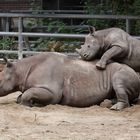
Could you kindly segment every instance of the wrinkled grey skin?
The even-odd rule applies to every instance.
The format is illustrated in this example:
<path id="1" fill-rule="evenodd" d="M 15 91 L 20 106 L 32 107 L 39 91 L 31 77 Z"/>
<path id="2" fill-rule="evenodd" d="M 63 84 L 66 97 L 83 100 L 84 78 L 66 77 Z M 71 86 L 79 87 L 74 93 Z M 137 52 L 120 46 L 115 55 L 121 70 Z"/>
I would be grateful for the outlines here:
<path id="1" fill-rule="evenodd" d="M 102 30 L 97 31 L 96 32 L 94 27 L 89 27 L 89 29 L 90 33 L 85 37 L 85 41 L 84 45 L 81 46 L 81 49 L 76 49 L 79 54 L 81 55 L 82 59 L 89 61 L 92 60 L 99 58 L 100 58 L 99 62 L 97 62 L 96 67 L 99 69 L 105 69 L 107 64 L 113 60 L 114 61 L 123 63 L 128 65 L 136 71 L 140 72 L 140 40 L 136 39 L 121 29 L 117 28 L 110 28 Z"/>
<path id="2" fill-rule="evenodd" d="M 21 91 L 22 95 L 18 99 L 18 103 L 29 106 L 44 106 L 50 104 L 60 104 L 78 107 L 85 107 L 101 103 L 105 99 L 109 99 L 117 97 L 117 103 L 110 109 L 119 110 L 129 106 L 132 101 L 138 98 L 140 89 L 140 83 L 138 75 L 131 68 L 126 65 L 121 64 L 117 63 L 113 63 L 109 64 L 107 68 L 103 71 L 97 70 L 95 65 L 96 61 L 92 62 L 83 61 L 78 59 L 72 59 L 65 55 L 57 53 L 49 53 L 44 53 L 34 56 L 28 57 L 13 63 L 7 61 L 7 64 L 4 69 L 0 74 L 0 96 L 5 96 L 15 91 Z"/>

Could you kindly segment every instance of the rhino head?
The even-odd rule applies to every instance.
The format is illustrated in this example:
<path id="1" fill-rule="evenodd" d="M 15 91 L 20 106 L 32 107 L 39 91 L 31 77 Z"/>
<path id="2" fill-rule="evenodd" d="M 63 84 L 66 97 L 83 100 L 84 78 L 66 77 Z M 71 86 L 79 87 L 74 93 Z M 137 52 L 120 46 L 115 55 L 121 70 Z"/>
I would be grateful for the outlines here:
<path id="1" fill-rule="evenodd" d="M 93 26 L 89 26 L 89 33 L 85 38 L 85 42 L 83 46 L 82 44 L 80 49 L 76 49 L 76 50 L 80 56 L 81 56 L 83 60 L 85 60 L 89 61 L 94 59 L 99 51 L 100 47 L 99 40 L 96 36 L 95 33 L 95 28 Z"/>
<path id="2" fill-rule="evenodd" d="M 6 61 L 6 64 L 3 70 L 2 71 L 1 73 L 0 71 L 0 96 L 5 96 L 14 91 L 14 90 L 16 86 L 17 77 L 15 72 L 15 68 L 14 64 L 10 62 L 5 58 L 4 60 Z"/>

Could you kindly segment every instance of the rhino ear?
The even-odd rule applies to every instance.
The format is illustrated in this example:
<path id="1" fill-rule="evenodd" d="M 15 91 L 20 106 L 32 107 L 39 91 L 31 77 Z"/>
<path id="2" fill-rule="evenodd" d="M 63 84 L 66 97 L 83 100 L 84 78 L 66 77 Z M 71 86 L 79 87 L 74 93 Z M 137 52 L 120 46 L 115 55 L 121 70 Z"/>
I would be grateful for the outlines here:
<path id="1" fill-rule="evenodd" d="M 13 64 L 9 61 L 8 60 L 6 57 L 3 57 L 4 60 L 7 66 L 8 67 L 12 67 Z"/>
<path id="2" fill-rule="evenodd" d="M 93 36 L 95 35 L 95 27 L 91 26 L 89 26 L 88 29 L 89 29 L 89 33 Z"/>
<path id="3" fill-rule="evenodd" d="M 5 57 L 3 57 L 4 62 L 7 63 L 8 61 L 9 60 Z"/>

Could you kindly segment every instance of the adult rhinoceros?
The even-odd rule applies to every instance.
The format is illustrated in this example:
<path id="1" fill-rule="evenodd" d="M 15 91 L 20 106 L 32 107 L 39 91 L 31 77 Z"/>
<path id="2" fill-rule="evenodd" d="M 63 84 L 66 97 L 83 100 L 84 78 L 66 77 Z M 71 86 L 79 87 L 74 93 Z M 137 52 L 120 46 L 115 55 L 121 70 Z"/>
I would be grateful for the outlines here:
<path id="1" fill-rule="evenodd" d="M 76 49 L 79 54 L 81 55 L 82 59 L 89 61 L 89 60 L 93 60 L 99 58 L 101 59 L 97 62 L 96 67 L 99 69 L 105 69 L 107 64 L 111 60 L 123 63 L 128 65 L 136 71 L 140 72 L 140 40 L 137 39 L 131 36 L 120 28 L 110 28 L 102 30 L 97 31 L 96 32 L 94 27 L 90 26 L 89 29 L 90 33 L 85 37 L 85 41 L 84 45 L 81 46 L 81 49 Z"/>
<path id="2" fill-rule="evenodd" d="M 22 95 L 18 99 L 19 103 L 29 106 L 44 106 L 50 104 L 60 104 L 73 106 L 78 107 L 85 107 L 93 105 L 98 104 L 104 100 L 104 99 L 109 98 L 117 97 L 117 103 L 111 109 L 120 110 L 130 105 L 128 104 L 139 96 L 140 87 L 140 83 L 139 78 L 133 69 L 125 65 L 117 63 L 113 63 L 109 64 L 106 70 L 102 71 L 96 69 L 95 62 L 88 62 L 77 59 L 72 59 L 65 55 L 57 53 L 52 53 L 46 52 L 48 53 L 44 53 L 19 60 L 14 63 L 7 61 L 7 64 L 3 70 L 0 74 L 0 96 L 4 96 L 18 90 L 22 91 Z"/>

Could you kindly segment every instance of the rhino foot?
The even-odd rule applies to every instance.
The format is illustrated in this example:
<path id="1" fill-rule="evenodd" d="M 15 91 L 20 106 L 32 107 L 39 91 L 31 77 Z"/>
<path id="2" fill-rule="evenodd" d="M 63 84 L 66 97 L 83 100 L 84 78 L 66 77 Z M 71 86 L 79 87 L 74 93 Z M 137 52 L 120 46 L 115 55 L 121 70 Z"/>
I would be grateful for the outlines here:
<path id="1" fill-rule="evenodd" d="M 17 98 L 17 99 L 16 103 L 19 104 L 21 103 L 21 98 L 22 94 L 20 94 Z"/>
<path id="2" fill-rule="evenodd" d="M 96 63 L 97 70 L 98 69 L 103 70 L 106 68 L 106 63 L 100 61 Z"/>
<path id="3" fill-rule="evenodd" d="M 20 94 L 17 98 L 17 99 L 16 103 L 19 104 L 23 104 L 22 101 L 21 97 L 22 99 L 22 94 Z M 23 103 L 26 105 L 32 107 L 34 106 L 33 101 L 34 100 L 31 100 L 27 103 Z"/>
<path id="4" fill-rule="evenodd" d="M 128 103 L 120 102 L 118 102 L 109 109 L 114 110 L 118 111 L 130 106 Z"/>

